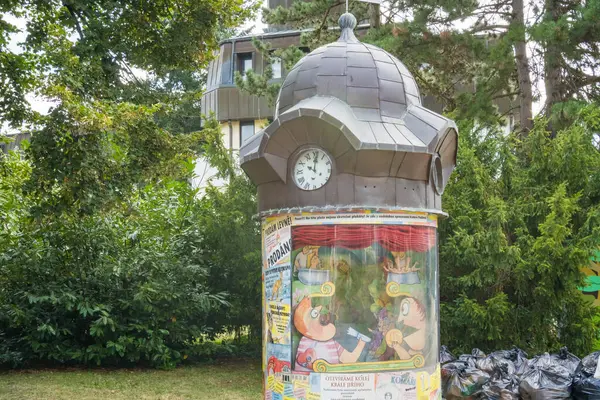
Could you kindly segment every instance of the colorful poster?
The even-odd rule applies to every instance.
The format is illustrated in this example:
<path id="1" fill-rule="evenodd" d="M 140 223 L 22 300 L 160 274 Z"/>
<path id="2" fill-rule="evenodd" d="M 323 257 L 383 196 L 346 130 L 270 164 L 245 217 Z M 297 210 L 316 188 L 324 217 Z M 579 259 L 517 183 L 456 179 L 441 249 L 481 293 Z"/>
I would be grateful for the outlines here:
<path id="1" fill-rule="evenodd" d="M 286 265 L 280 265 L 269 268 L 264 272 L 265 288 L 266 301 L 275 301 L 279 302 L 285 300 L 289 300 L 291 295 L 291 266 L 289 263 Z"/>
<path id="2" fill-rule="evenodd" d="M 292 220 L 291 216 L 282 216 L 267 219 L 263 225 L 263 245 L 264 267 L 263 272 L 264 288 L 263 293 L 264 301 L 263 305 L 265 325 L 266 343 L 287 344 L 291 342 L 290 324 L 291 308 L 291 266 L 290 262 L 291 246 L 291 228 Z"/>
<path id="3" fill-rule="evenodd" d="M 276 265 L 289 264 L 291 249 L 291 236 L 292 216 L 286 216 L 267 219 L 263 225 L 263 256 L 266 262 L 265 269 L 269 269 Z"/>
<path id="4" fill-rule="evenodd" d="M 289 304 L 274 302 L 268 302 L 268 307 L 267 314 L 270 338 L 270 343 L 285 344 L 290 344 L 290 333 L 289 326 L 291 310 Z"/>
<path id="5" fill-rule="evenodd" d="M 293 252 L 292 299 L 292 349 L 294 371 L 306 371 L 340 373 L 409 370 L 436 365 L 438 356 L 436 286 L 437 259 L 435 228 L 428 226 L 384 225 L 308 225 L 292 227 Z"/>
<path id="6" fill-rule="evenodd" d="M 376 390 L 377 399 L 388 400 L 417 400 L 417 381 L 415 373 L 411 371 L 405 371 L 407 372 L 389 373 L 378 373 L 376 376 Z"/>
<path id="7" fill-rule="evenodd" d="M 400 225 L 427 226 L 437 227 L 437 215 L 420 212 L 392 212 L 386 211 L 378 212 L 369 210 L 360 212 L 346 213 L 341 212 L 335 213 L 303 213 L 293 217 L 293 226 L 314 225 L 327 225 L 338 224 L 342 225 L 353 224 L 377 224 Z"/>
<path id="8" fill-rule="evenodd" d="M 283 400 L 293 395 L 293 387 L 291 381 L 291 301 L 291 266 L 290 262 L 291 248 L 291 216 L 284 215 L 266 219 L 263 223 L 262 235 L 263 243 L 263 301 L 264 343 L 265 375 L 267 384 L 265 390 L 265 398 Z"/>
<path id="9" fill-rule="evenodd" d="M 358 212 L 328 213 L 304 213 L 271 217 L 263 220 L 263 296 L 265 328 L 265 398 L 287 400 L 435 400 L 441 399 L 439 368 L 438 363 L 437 216 L 419 212 L 363 211 Z"/>
<path id="10" fill-rule="evenodd" d="M 375 400 L 375 374 L 324 374 L 321 378 L 321 400 Z"/>

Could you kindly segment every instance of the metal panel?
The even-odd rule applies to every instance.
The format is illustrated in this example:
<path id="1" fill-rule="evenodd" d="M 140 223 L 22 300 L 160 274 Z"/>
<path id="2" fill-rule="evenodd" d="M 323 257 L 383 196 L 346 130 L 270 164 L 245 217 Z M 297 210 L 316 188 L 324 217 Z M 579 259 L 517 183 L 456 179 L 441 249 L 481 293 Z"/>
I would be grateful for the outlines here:
<path id="1" fill-rule="evenodd" d="M 376 66 L 374 61 L 372 57 L 368 52 L 364 52 L 360 53 L 348 53 L 347 66 L 352 67 L 360 67 L 373 68 Z"/>
<path id="2" fill-rule="evenodd" d="M 374 88 L 348 87 L 347 98 L 347 103 L 351 106 L 356 107 L 375 108 L 375 109 L 379 107 L 379 90 Z"/>
<path id="3" fill-rule="evenodd" d="M 378 61 L 376 63 L 377 68 L 377 72 L 379 79 L 387 80 L 394 82 L 403 82 L 401 75 L 395 64 L 391 63 L 387 63 Z"/>
<path id="4" fill-rule="evenodd" d="M 291 151 L 287 148 L 281 145 L 276 141 L 275 137 L 269 139 L 268 143 L 265 149 L 265 156 L 268 154 L 272 154 L 287 159 L 295 149 L 294 147 Z"/>
<path id="5" fill-rule="evenodd" d="M 403 161 L 406 156 L 406 152 L 401 152 L 397 151 L 394 153 L 394 157 L 389 171 L 389 176 L 393 177 L 397 176 L 397 173 Z"/>
<path id="6" fill-rule="evenodd" d="M 375 68 L 369 68 L 347 67 L 347 85 L 357 87 L 365 87 L 378 88 L 379 86 L 377 76 L 377 72 Z"/>
<path id="7" fill-rule="evenodd" d="M 351 174 L 346 174 L 340 173 L 337 178 L 337 191 L 338 195 L 337 204 L 346 205 L 353 205 L 357 204 L 355 197 L 355 176 Z"/>
<path id="8" fill-rule="evenodd" d="M 377 142 L 377 143 L 391 145 L 396 145 L 396 141 L 388 132 L 385 128 L 383 124 L 371 122 L 370 126 L 373 133 Z"/>
<path id="9" fill-rule="evenodd" d="M 415 208 L 429 208 L 427 196 L 427 186 L 424 182 L 404 179 L 396 179 L 396 189 L 397 203 L 400 205 L 410 205 Z"/>
<path id="10" fill-rule="evenodd" d="M 317 76 L 317 95 L 324 95 L 333 96 L 343 101 L 347 101 L 347 95 L 346 76 Z"/>
<path id="11" fill-rule="evenodd" d="M 336 166 L 340 174 L 341 173 L 345 173 L 354 174 L 357 160 L 357 154 L 355 150 L 351 150 L 344 153 L 340 156 L 336 158 Z"/>
<path id="12" fill-rule="evenodd" d="M 320 140 L 320 144 L 323 148 L 331 153 L 334 153 L 338 141 L 342 135 L 340 130 L 327 123 L 324 124 L 322 134 Z M 344 137 L 344 141 L 347 142 Z"/>
<path id="13" fill-rule="evenodd" d="M 378 178 L 355 176 L 355 202 L 358 204 L 393 205 L 396 203 L 396 189 L 395 180 L 387 177 Z"/>
<path id="14" fill-rule="evenodd" d="M 380 81 L 380 100 L 399 103 L 406 104 L 406 100 L 404 88 L 404 84 L 401 82 L 384 81 Z"/>
<path id="15" fill-rule="evenodd" d="M 306 126 L 308 144 L 312 144 L 319 145 L 321 141 L 322 134 L 324 127 L 327 123 L 319 119 L 315 118 L 308 118 L 303 122 Z"/>
<path id="16" fill-rule="evenodd" d="M 407 109 L 406 105 L 401 103 L 384 101 L 380 101 L 379 106 L 381 111 L 381 115 L 384 116 L 401 119 L 404 115 Z"/>
<path id="17" fill-rule="evenodd" d="M 315 87 L 311 88 L 302 90 L 295 90 L 294 93 L 294 104 L 296 104 L 303 100 L 313 96 L 316 94 L 316 88 Z"/>
<path id="18" fill-rule="evenodd" d="M 425 122 L 417 117 L 413 114 L 411 114 L 409 109 L 409 112 L 404 116 L 405 123 L 407 128 L 416 135 L 417 133 L 419 138 L 424 144 L 429 145 L 433 140 L 437 138 L 438 131 L 430 125 Z"/>
<path id="19" fill-rule="evenodd" d="M 376 177 L 385 177 L 389 176 L 389 171 L 391 167 L 395 152 L 393 151 L 367 150 L 362 150 L 357 153 L 357 158 L 355 170 L 356 174 L 361 176 Z"/>
<path id="20" fill-rule="evenodd" d="M 429 176 L 429 161 L 431 157 L 429 154 L 417 153 L 412 153 L 408 152 L 405 157 L 397 173 L 397 177 L 407 179 L 427 181 Z"/>
<path id="21" fill-rule="evenodd" d="M 297 120 L 292 120 L 287 122 L 282 125 L 282 128 L 286 129 L 293 137 L 298 144 L 298 146 L 308 143 L 308 134 L 306 125 L 303 120 L 299 119 L 295 119 Z"/>
<path id="22" fill-rule="evenodd" d="M 322 58 L 346 58 L 347 51 L 345 43 L 338 42 L 333 46 L 327 46 L 322 54 Z M 322 60 L 322 65 L 326 65 L 332 62 L 329 60 Z M 334 60 L 338 62 L 340 60 Z"/>
<path id="23" fill-rule="evenodd" d="M 303 71 L 305 70 L 300 70 L 297 76 L 294 87 L 294 92 L 299 91 L 305 89 L 311 88 L 315 88 L 317 84 L 317 77 L 313 71 L 309 70 Z"/>
<path id="24" fill-rule="evenodd" d="M 337 75 L 340 76 L 346 75 L 346 59 L 334 58 L 321 58 L 321 64 L 317 70 L 317 75 L 324 75 L 333 76 Z"/>

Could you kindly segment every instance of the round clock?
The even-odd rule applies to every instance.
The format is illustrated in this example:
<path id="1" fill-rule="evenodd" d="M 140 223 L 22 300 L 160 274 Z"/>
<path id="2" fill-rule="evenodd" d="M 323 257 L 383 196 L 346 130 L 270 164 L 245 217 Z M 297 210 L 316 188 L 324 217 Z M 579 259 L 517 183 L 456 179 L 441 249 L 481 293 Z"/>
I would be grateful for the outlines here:
<path id="1" fill-rule="evenodd" d="M 332 170 L 332 161 L 328 154 L 323 150 L 315 148 L 311 148 L 303 151 L 299 154 L 293 169 L 293 178 L 295 183 L 300 189 L 309 191 L 318 189 L 324 186 L 330 178 Z"/>

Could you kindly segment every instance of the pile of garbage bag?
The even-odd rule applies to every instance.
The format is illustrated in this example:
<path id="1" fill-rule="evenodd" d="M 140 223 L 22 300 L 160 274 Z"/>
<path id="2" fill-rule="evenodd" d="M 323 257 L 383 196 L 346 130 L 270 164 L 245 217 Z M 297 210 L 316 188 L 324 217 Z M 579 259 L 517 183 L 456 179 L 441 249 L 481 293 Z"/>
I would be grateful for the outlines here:
<path id="1" fill-rule="evenodd" d="M 469 354 L 463 354 L 457 358 L 443 345 L 440 352 L 440 358 L 442 377 L 442 390 L 444 399 L 449 400 L 467 399 L 472 400 L 561 400 L 565 399 L 586 400 L 600 400 L 600 368 L 599 363 L 600 351 L 591 354 L 582 359 L 570 353 L 565 346 L 556 354 L 545 353 L 529 359 L 524 351 L 516 347 L 512 349 L 496 351 L 487 355 L 479 349 L 475 349 Z"/>

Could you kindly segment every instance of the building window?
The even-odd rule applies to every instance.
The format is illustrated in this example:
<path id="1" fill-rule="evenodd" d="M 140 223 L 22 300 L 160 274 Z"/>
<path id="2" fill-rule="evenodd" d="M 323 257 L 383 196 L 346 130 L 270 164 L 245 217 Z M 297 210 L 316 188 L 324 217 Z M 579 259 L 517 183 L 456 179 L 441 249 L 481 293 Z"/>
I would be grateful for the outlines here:
<path id="1" fill-rule="evenodd" d="M 271 63 L 273 74 L 273 79 L 277 79 L 282 78 L 282 62 L 281 58 L 276 56 L 272 56 L 272 65 Z"/>
<path id="2" fill-rule="evenodd" d="M 242 121 L 240 124 L 240 148 L 244 143 L 244 142 L 253 136 L 255 132 L 255 126 L 254 121 Z"/>
<path id="3" fill-rule="evenodd" d="M 248 71 L 252 69 L 253 69 L 253 57 L 252 53 L 241 53 L 237 54 L 237 71 L 244 77 L 245 77 Z"/>

